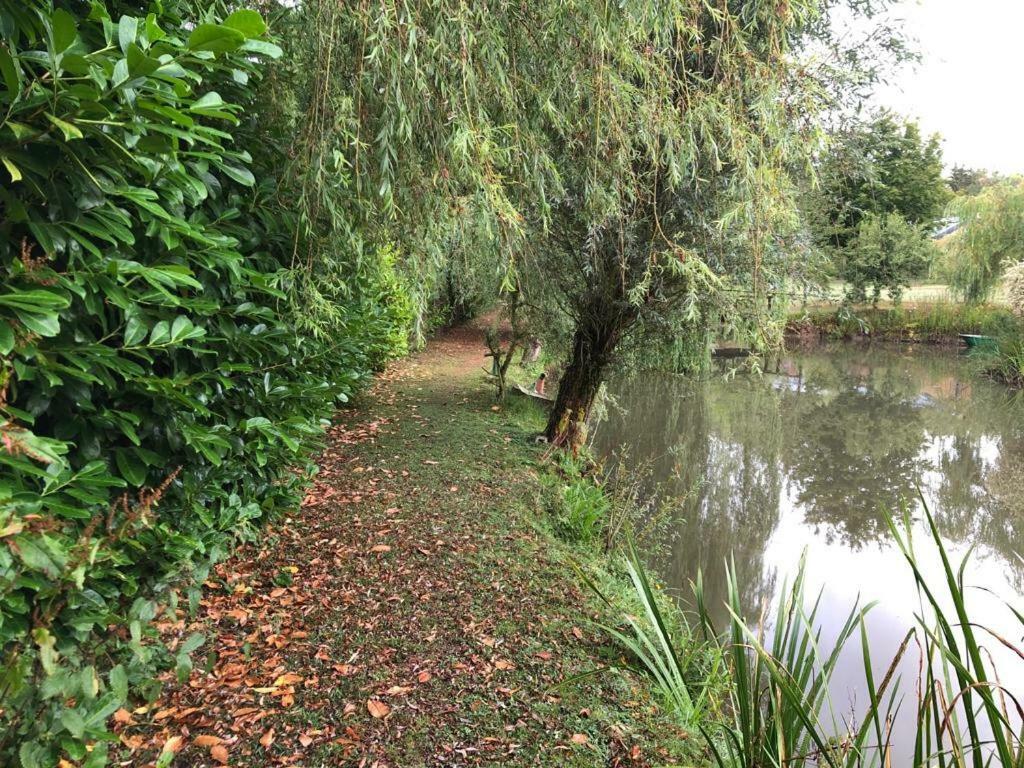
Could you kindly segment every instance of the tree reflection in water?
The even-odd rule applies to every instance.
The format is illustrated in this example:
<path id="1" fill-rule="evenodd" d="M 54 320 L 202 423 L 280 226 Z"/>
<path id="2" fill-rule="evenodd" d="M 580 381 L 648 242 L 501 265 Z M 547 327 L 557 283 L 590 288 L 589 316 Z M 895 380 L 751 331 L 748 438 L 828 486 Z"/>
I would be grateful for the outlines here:
<path id="1" fill-rule="evenodd" d="M 884 545 L 889 534 L 883 511 L 915 499 L 919 488 L 932 506 L 944 535 L 955 544 L 981 544 L 982 551 L 1003 561 L 1007 580 L 1020 592 L 1023 571 L 1014 553 L 1021 550 L 1024 506 L 1024 409 L 1000 386 L 972 377 L 967 362 L 950 351 L 844 345 L 786 356 L 763 377 L 743 376 L 696 381 L 650 373 L 615 383 L 612 389 L 622 409 L 613 409 L 595 432 L 595 451 L 630 466 L 646 465 L 651 471 L 644 490 L 650 497 L 679 498 L 663 546 L 652 546 L 653 560 L 663 580 L 685 593 L 698 568 L 703 568 L 706 592 L 714 606 L 725 596 L 723 561 L 734 556 L 741 583 L 746 585 L 745 608 L 752 617 L 775 591 L 777 570 L 788 571 L 793 563 L 766 562 L 766 551 L 784 516 L 810 528 L 823 545 L 840 545 L 853 549 Z"/>

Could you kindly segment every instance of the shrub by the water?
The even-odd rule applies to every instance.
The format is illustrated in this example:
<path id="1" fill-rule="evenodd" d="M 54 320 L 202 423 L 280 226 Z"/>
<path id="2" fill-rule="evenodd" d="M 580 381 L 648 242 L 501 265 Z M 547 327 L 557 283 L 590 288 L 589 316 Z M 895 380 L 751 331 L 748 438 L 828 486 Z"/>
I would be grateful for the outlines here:
<path id="1" fill-rule="evenodd" d="M 184 678 L 203 637 L 175 638 L 171 652 L 158 643 L 151 621 L 175 603 L 181 585 L 194 603 L 209 564 L 274 511 L 295 505 L 307 457 L 336 398 L 344 397 L 397 339 L 385 308 L 370 305 L 361 331 L 353 318 L 327 342 L 297 331 L 286 303 L 292 238 L 271 165 L 255 168 L 245 142 L 267 155 L 267 147 L 254 141 L 261 124 L 250 114 L 264 62 L 279 55 L 259 14 L 242 8 L 220 19 L 183 17 L 188 3 L 155 3 L 150 14 L 108 14 L 117 4 L 0 0 L 0 526 L 0 765 L 55 766 L 60 758 L 92 766 L 106 763 L 108 718 L 132 696 L 153 692 L 152 671 L 158 663 L 171 663 Z M 376 347 L 358 336 L 377 334 Z M 393 293 L 385 278 L 375 289 Z"/>
<path id="2" fill-rule="evenodd" d="M 1024 262 L 1020 262 L 1008 269 L 1005 275 L 1004 282 L 1004 286 L 1008 303 L 1015 315 L 1024 319 Z"/>

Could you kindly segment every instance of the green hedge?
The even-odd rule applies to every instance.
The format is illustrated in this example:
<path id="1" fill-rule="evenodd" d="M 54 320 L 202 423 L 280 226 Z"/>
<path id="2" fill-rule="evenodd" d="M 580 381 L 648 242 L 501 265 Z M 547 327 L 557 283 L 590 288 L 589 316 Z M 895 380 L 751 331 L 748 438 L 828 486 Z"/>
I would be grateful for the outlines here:
<path id="1" fill-rule="evenodd" d="M 109 715 L 133 695 L 153 693 L 153 667 L 170 661 L 184 677 L 202 637 L 190 638 L 170 652 L 155 639 L 150 623 L 166 600 L 175 605 L 177 584 L 200 584 L 209 565 L 272 511 L 295 505 L 308 455 L 330 410 L 398 340 L 383 297 L 359 309 L 362 325 L 325 343 L 297 333 L 287 307 L 293 223 L 272 169 L 253 168 L 245 143 L 262 142 L 260 121 L 250 113 L 263 65 L 280 54 L 258 13 L 240 9 L 223 18 L 183 19 L 184 3 L 167 0 L 146 14 L 139 3 L 0 0 L 0 651 L 0 765 L 52 766 L 60 756 L 82 766 L 106 763 Z M 396 291 L 384 276 L 380 291 Z"/>

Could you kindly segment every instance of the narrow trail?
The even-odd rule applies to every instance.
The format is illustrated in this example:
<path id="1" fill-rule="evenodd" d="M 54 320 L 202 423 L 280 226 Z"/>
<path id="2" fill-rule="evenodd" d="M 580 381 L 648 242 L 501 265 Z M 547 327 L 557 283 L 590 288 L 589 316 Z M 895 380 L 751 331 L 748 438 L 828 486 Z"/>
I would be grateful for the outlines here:
<path id="1" fill-rule="evenodd" d="M 496 765 L 642 766 L 665 761 L 645 746 L 651 739 L 633 725 L 655 709 L 622 675 L 601 675 L 560 690 L 556 684 L 594 669 L 609 652 L 582 614 L 588 604 L 569 566 L 550 557 L 548 542 L 528 521 L 540 512 L 537 449 L 525 432 L 494 411 L 491 391 L 480 374 L 485 363 L 482 335 L 474 328 L 460 328 L 434 339 L 426 350 L 394 365 L 331 429 L 316 481 L 296 514 L 265 529 L 265 538 L 246 547 L 210 573 L 197 619 L 164 623 L 163 632 L 183 638 L 196 631 L 207 634 L 190 678 L 183 686 L 168 678 L 165 693 L 152 709 L 121 717 L 121 738 L 133 755 L 154 754 L 171 738 L 180 750 L 173 765 L 273 765 L 390 767 Z"/>

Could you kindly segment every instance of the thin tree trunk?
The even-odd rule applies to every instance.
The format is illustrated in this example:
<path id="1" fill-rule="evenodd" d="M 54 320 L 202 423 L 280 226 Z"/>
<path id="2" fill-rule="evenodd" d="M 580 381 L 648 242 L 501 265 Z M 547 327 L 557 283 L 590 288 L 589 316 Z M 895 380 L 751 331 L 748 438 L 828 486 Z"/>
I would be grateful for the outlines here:
<path id="1" fill-rule="evenodd" d="M 587 435 L 587 422 L 612 354 L 629 320 L 615 312 L 612 318 L 605 318 L 596 322 L 578 326 L 574 336 L 571 358 L 559 385 L 558 393 L 547 424 L 546 435 L 549 441 L 575 453 L 584 445 Z"/>

